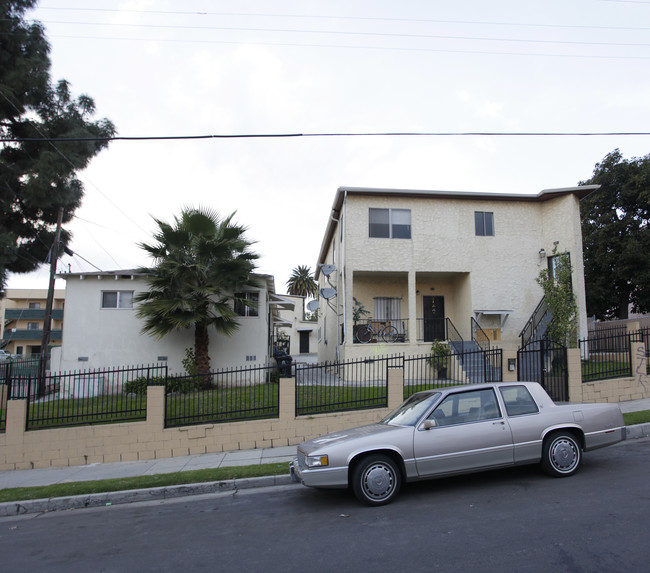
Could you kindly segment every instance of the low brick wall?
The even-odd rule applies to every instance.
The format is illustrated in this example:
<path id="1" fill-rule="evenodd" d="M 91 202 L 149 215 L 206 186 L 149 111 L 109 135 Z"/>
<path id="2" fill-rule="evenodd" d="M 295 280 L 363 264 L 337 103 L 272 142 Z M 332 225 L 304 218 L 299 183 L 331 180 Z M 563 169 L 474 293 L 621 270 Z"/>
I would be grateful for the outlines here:
<path id="1" fill-rule="evenodd" d="M 645 347 L 643 343 L 633 342 L 631 346 L 632 364 L 632 376 L 582 383 L 580 367 L 580 355 L 578 349 L 568 349 L 569 371 L 569 394 L 571 402 L 618 402 L 646 398 L 650 398 L 650 378 L 647 373 L 647 359 L 645 353 Z"/>
<path id="2" fill-rule="evenodd" d="M 388 372 L 388 408 L 296 417 L 295 412 L 295 378 L 280 379 L 280 405 L 279 418 L 219 424 L 205 424 L 176 428 L 164 428 L 164 386 L 152 386 L 147 389 L 147 421 L 42 430 L 26 431 L 26 400 L 8 400 L 6 432 L 0 434 L 0 470 L 54 467 L 125 461 L 145 460 L 246 449 L 296 445 L 305 440 L 330 432 L 378 421 L 402 402 L 403 388 L 403 370 L 391 368 Z M 582 384 L 580 356 L 578 349 L 569 349 L 569 394 L 571 402 L 613 402 L 650 397 L 644 346 L 635 343 L 633 351 L 635 376 Z M 516 381 L 516 371 L 508 371 L 508 358 L 516 358 L 516 350 L 504 350 L 503 381 Z"/>
<path id="3" fill-rule="evenodd" d="M 259 448 L 296 445 L 307 439 L 330 432 L 378 421 L 402 402 L 403 383 L 401 370 L 390 368 L 388 380 L 388 408 L 299 417 L 295 417 L 295 379 L 280 379 L 280 409 L 279 418 L 219 424 L 205 424 L 176 428 L 164 428 L 164 386 L 152 386 L 148 388 L 146 421 L 140 422 L 25 431 L 26 400 L 8 400 L 6 432 L 0 435 L 0 470 L 25 469 L 166 458 L 186 455 Z"/>

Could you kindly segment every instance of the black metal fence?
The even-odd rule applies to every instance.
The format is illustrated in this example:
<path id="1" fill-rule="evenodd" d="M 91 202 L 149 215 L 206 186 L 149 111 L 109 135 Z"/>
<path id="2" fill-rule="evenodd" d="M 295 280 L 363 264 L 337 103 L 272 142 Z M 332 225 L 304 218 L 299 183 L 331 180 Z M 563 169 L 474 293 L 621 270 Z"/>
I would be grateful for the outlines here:
<path id="1" fill-rule="evenodd" d="M 524 381 L 531 381 L 538 382 L 547 392 L 554 401 L 568 401 L 569 397 L 568 386 L 568 360 L 566 347 L 549 340 L 543 339 L 530 342 L 525 347 L 518 350 L 517 357 L 518 379 Z"/>
<path id="2" fill-rule="evenodd" d="M 402 367 L 403 356 L 400 356 L 381 356 L 365 359 L 322 363 L 314 365 L 296 365 L 295 371 L 296 383 L 296 415 L 309 415 L 322 413 L 388 407 L 388 369 L 392 367 Z"/>
<path id="3" fill-rule="evenodd" d="M 30 430 L 47 428 L 135 421 L 146 419 L 146 393 L 138 390 L 142 388 L 165 379 L 167 374 L 167 365 L 156 365 L 51 373 L 42 378 L 37 375 L 11 379 L 10 399 L 27 399 L 27 416 L 26 429 Z"/>
<path id="4" fill-rule="evenodd" d="M 453 351 L 448 355 L 426 355 L 406 357 L 404 361 L 404 399 L 416 392 L 422 390 L 464 384 L 477 384 L 501 381 L 503 372 L 502 365 L 502 349 L 480 350 L 465 350 Z"/>
<path id="5" fill-rule="evenodd" d="M 631 343 L 634 337 L 640 337 L 639 333 L 628 333 L 625 328 L 603 329 L 595 331 L 590 331 L 587 338 L 578 341 L 581 357 L 582 379 L 583 383 L 619 377 L 628 377 L 632 375 L 632 366 Z"/>
<path id="6" fill-rule="evenodd" d="M 208 423 L 218 423 L 265 418 L 277 418 L 279 414 L 279 395 L 278 372 L 276 366 L 254 366 L 242 368 L 217 370 L 208 375 L 180 376 L 168 378 L 166 382 L 165 427 L 174 427 Z"/>

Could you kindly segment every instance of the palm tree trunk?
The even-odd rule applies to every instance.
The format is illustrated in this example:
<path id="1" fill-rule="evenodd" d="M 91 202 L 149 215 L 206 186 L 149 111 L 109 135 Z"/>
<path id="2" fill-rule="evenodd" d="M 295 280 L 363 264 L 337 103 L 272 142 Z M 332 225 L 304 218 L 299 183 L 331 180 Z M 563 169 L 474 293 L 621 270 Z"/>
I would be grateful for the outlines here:
<path id="1" fill-rule="evenodd" d="M 209 337 L 207 325 L 200 323 L 195 323 L 195 357 L 198 374 L 201 378 L 201 387 L 205 389 L 210 387 L 212 383 L 212 378 L 210 374 L 210 359 L 208 350 L 209 346 Z"/>

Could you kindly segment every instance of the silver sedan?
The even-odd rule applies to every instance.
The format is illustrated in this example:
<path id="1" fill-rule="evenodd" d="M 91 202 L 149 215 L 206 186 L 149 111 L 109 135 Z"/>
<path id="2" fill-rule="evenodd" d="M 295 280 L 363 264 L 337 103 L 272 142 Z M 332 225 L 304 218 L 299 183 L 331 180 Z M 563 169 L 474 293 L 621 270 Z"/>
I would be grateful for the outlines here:
<path id="1" fill-rule="evenodd" d="M 583 452 L 607 446 L 625 439 L 625 430 L 621 411 L 617 404 L 554 403 L 539 384 L 530 382 L 515 382 L 452 387 L 416 393 L 379 423 L 328 434 L 302 443 L 297 449 L 298 457 L 289 465 L 294 480 L 315 488 L 351 488 L 358 499 L 367 505 L 381 505 L 391 502 L 398 493 L 402 482 L 441 477 L 518 465 L 540 463 L 546 473 L 559 477 L 570 476 L 578 470 Z"/>

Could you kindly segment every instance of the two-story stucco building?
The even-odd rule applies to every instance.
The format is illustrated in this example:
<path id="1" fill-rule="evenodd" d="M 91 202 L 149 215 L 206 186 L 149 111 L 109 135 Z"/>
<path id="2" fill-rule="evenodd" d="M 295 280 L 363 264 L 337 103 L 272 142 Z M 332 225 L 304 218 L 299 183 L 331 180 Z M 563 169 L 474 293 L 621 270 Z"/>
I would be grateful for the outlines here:
<path id="1" fill-rule="evenodd" d="M 194 329 L 180 329 L 160 339 L 141 332 L 144 320 L 137 318 L 137 306 L 133 301 L 134 294 L 148 290 L 145 276 L 134 270 L 119 270 L 108 272 L 84 273 L 65 273 L 57 276 L 66 280 L 66 299 L 62 343 L 59 356 L 53 355 L 53 369 L 69 371 L 74 370 L 167 362 L 171 373 L 184 373 L 182 361 L 185 357 L 185 349 L 194 347 Z M 212 369 L 271 364 L 273 332 L 278 320 L 278 309 L 291 307 L 293 303 L 275 295 L 274 278 L 268 275 L 252 275 L 258 286 L 238 295 L 255 302 L 257 306 L 235 305 L 235 310 L 239 315 L 239 328 L 232 337 L 227 337 L 211 329 L 209 351 Z"/>
<path id="2" fill-rule="evenodd" d="M 554 250 L 569 253 L 573 269 L 573 287 L 578 307 L 580 333 L 587 333 L 579 201 L 599 186 L 582 186 L 569 188 L 545 190 L 536 195 L 529 195 L 341 187 L 337 191 L 319 255 L 317 277 L 321 291 L 319 314 L 319 360 L 347 359 L 365 356 L 370 352 L 419 354 L 429 352 L 432 340 L 459 337 L 471 341 L 479 327 L 502 346 L 517 347 L 521 330 L 544 295 L 536 280 L 541 269 L 552 266 Z M 388 324 L 398 333 L 384 342 L 379 332 L 368 344 L 359 344 L 355 336 L 355 313 L 364 323 L 370 320 L 377 331 Z"/>

